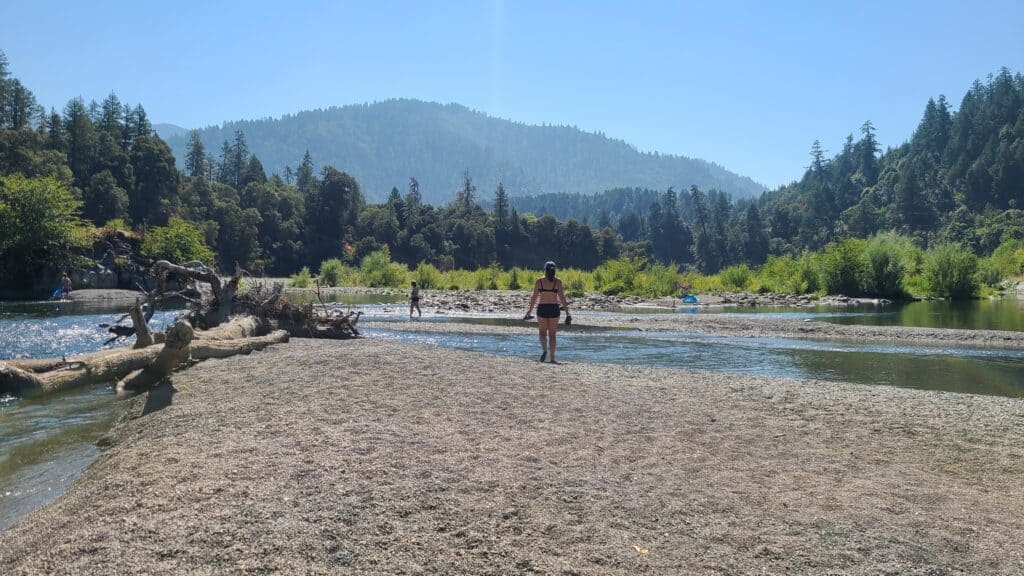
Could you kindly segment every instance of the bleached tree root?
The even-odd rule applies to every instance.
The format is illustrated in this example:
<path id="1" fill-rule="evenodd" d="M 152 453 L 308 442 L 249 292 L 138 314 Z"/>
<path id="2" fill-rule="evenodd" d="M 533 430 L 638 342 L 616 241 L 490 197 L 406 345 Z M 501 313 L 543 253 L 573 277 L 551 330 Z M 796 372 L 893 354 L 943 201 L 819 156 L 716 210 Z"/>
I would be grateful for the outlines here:
<path id="1" fill-rule="evenodd" d="M 194 332 L 191 326 L 183 321 L 179 321 L 170 327 L 165 334 L 165 342 L 152 362 L 140 370 L 132 373 L 118 381 L 116 388 L 118 392 L 143 390 L 154 386 L 164 379 L 177 367 L 187 361 Z"/>
<path id="2" fill-rule="evenodd" d="M 287 331 L 279 330 L 264 336 L 258 337 L 228 340 L 194 340 L 191 346 L 191 357 L 196 360 L 203 360 L 213 358 L 224 358 L 240 354 L 247 354 L 253 351 L 261 350 L 273 344 L 289 342 L 290 335 Z"/>
<path id="3" fill-rule="evenodd" d="M 237 316 L 232 318 L 227 322 L 209 330 L 196 331 L 195 339 L 208 341 L 223 340 L 233 340 L 256 337 L 267 332 L 267 323 L 254 316 Z"/>

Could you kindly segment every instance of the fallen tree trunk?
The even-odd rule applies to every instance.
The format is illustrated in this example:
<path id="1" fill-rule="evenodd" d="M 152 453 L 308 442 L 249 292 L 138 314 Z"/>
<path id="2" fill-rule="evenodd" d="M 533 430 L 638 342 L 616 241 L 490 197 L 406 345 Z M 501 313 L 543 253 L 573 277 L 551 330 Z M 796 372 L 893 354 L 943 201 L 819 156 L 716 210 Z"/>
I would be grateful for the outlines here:
<path id="1" fill-rule="evenodd" d="M 234 340 L 244 338 L 250 338 L 268 333 L 266 322 L 254 316 L 236 316 L 228 322 L 207 330 L 196 331 L 195 338 L 198 340 Z"/>
<path id="2" fill-rule="evenodd" d="M 142 390 L 156 385 L 165 378 L 178 366 L 182 364 L 188 359 L 190 346 L 194 333 L 192 327 L 184 321 L 179 321 L 165 332 L 165 342 L 154 359 L 142 369 L 127 376 L 119 381 L 116 388 L 118 392 Z"/>
<path id="3" fill-rule="evenodd" d="M 91 357 L 70 361 L 58 368 L 47 372 L 35 373 L 19 369 L 8 363 L 4 363 L 5 369 L 0 370 L 0 392 L 16 394 L 23 396 L 54 393 L 75 387 L 114 381 L 133 371 L 142 369 L 155 360 L 162 347 L 152 346 L 144 349 L 126 350 L 113 354 L 95 355 Z"/>
<path id="4" fill-rule="evenodd" d="M 212 358 L 223 358 L 239 354 L 247 354 L 253 351 L 261 350 L 270 345 L 288 342 L 290 337 L 289 333 L 283 330 L 279 330 L 265 336 L 250 338 L 227 340 L 193 340 L 191 347 L 191 357 L 197 361 Z"/>
<path id="5" fill-rule="evenodd" d="M 118 390 L 141 390 L 157 384 L 179 366 L 187 362 L 190 356 L 196 360 L 227 357 L 263 349 L 273 344 L 287 342 L 290 336 L 286 331 L 280 330 L 264 336 L 254 336 L 263 329 L 264 323 L 253 317 L 238 317 L 212 331 L 194 331 L 187 322 L 178 321 L 165 333 L 155 333 L 153 338 L 164 343 L 137 349 L 118 348 L 67 359 L 19 360 L 0 362 L 0 394 L 6 393 L 27 396 L 53 393 L 75 387 L 108 382 L 118 382 Z"/>

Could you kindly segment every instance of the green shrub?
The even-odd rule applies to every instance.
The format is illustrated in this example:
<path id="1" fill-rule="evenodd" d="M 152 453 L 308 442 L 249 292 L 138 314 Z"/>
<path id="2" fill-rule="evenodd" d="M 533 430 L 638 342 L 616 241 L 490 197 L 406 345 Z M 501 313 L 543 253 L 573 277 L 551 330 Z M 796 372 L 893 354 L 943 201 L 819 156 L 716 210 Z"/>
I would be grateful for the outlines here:
<path id="1" fill-rule="evenodd" d="M 821 270 L 825 288 L 828 294 L 841 294 L 849 296 L 857 296 L 862 293 L 861 282 L 867 265 L 865 255 L 865 240 L 850 238 L 837 243 L 832 243 L 827 246 L 821 261 Z"/>
<path id="2" fill-rule="evenodd" d="M 290 279 L 290 286 L 297 288 L 309 288 L 312 278 L 311 273 L 308 267 L 304 267 L 297 273 L 292 275 Z"/>
<path id="3" fill-rule="evenodd" d="M 518 277 L 518 268 L 513 267 L 509 274 L 509 279 L 507 283 L 507 288 L 510 290 L 520 290 L 522 287 Z"/>
<path id="4" fill-rule="evenodd" d="M 625 293 L 627 289 L 626 285 L 619 281 L 607 282 L 602 285 L 600 292 L 605 295 L 619 295 Z"/>
<path id="5" fill-rule="evenodd" d="M 333 258 L 325 261 L 321 263 L 318 276 L 321 283 L 327 286 L 336 286 L 356 284 L 358 279 L 355 271 L 342 263 L 341 259 Z"/>
<path id="6" fill-rule="evenodd" d="M 633 285 L 633 290 L 635 294 L 652 297 L 676 295 L 679 278 L 678 269 L 674 264 L 668 265 L 654 264 L 637 273 Z"/>
<path id="7" fill-rule="evenodd" d="M 476 290 L 498 290 L 498 281 L 502 273 L 497 264 L 492 264 L 487 267 L 480 268 L 473 272 L 473 288 Z"/>
<path id="8" fill-rule="evenodd" d="M 131 229 L 123 219 L 119 218 L 114 218 L 109 220 L 102 226 L 105 228 L 114 230 L 127 231 L 131 231 Z"/>
<path id="9" fill-rule="evenodd" d="M 868 241 L 864 251 L 865 263 L 861 285 L 864 294 L 877 297 L 900 297 L 904 295 L 903 279 L 904 275 L 903 253 L 896 241 L 894 235 L 886 234 L 877 236 Z"/>
<path id="10" fill-rule="evenodd" d="M 718 275 L 723 286 L 729 289 L 741 291 L 746 290 L 753 278 L 753 274 L 749 267 L 745 264 L 740 264 L 723 269 Z"/>
<path id="11" fill-rule="evenodd" d="M 574 268 L 569 268 L 559 271 L 558 277 L 563 281 L 567 295 L 575 297 L 582 297 L 586 292 L 592 279 L 590 273 Z"/>
<path id="12" fill-rule="evenodd" d="M 820 269 L 819 257 L 813 253 L 805 252 L 795 262 L 796 269 L 790 280 L 786 287 L 786 292 L 797 294 L 807 294 L 816 293 L 822 291 L 825 284 Z"/>
<path id="13" fill-rule="evenodd" d="M 417 266 L 413 275 L 419 287 L 423 289 L 436 289 L 441 287 L 442 283 L 442 277 L 440 272 L 434 265 L 424 262 L 420 262 Z"/>
<path id="14" fill-rule="evenodd" d="M 690 270 L 680 276 L 679 281 L 684 284 L 689 284 L 691 287 L 691 293 L 695 294 L 725 290 L 718 275 L 710 275 L 706 276 Z"/>
<path id="15" fill-rule="evenodd" d="M 372 252 L 363 258 L 359 270 L 360 280 L 364 285 L 372 287 L 400 287 L 405 285 L 408 270 L 404 265 L 390 261 L 390 251 L 386 248 Z"/>
<path id="16" fill-rule="evenodd" d="M 763 289 L 766 292 L 787 292 L 787 286 L 790 282 L 796 271 L 796 261 L 790 256 L 787 255 L 783 256 L 772 256 L 759 268 L 756 276 L 756 280 L 759 290 Z"/>
<path id="17" fill-rule="evenodd" d="M 639 258 L 621 258 L 606 261 L 594 271 L 594 275 L 601 279 L 600 285 L 596 287 L 599 291 L 605 294 L 616 294 L 632 291 L 635 282 L 641 271 L 646 265 L 646 260 Z"/>
<path id="18" fill-rule="evenodd" d="M 585 282 L 583 276 L 579 275 L 571 278 L 565 283 L 566 295 L 574 297 L 581 297 L 585 295 Z"/>
<path id="19" fill-rule="evenodd" d="M 998 270 L 1002 278 L 1006 278 L 1019 276 L 1024 273 L 1024 241 L 1020 240 L 1010 240 L 1003 243 L 995 249 L 989 259 Z"/>
<path id="20" fill-rule="evenodd" d="M 1003 275 L 999 266 L 991 259 L 984 259 L 979 261 L 977 276 L 978 284 L 991 287 L 997 287 L 1003 279 Z"/>
<path id="21" fill-rule="evenodd" d="M 143 240 L 141 250 L 143 255 L 151 258 L 168 260 L 178 264 L 197 261 L 206 265 L 213 264 L 214 254 L 205 243 L 203 232 L 193 224 L 180 218 L 175 217 L 170 219 L 168 225 L 163 227 L 154 227 L 147 232 Z"/>
<path id="22" fill-rule="evenodd" d="M 976 274 L 978 266 L 978 260 L 976 256 L 963 246 L 955 244 L 947 244 L 935 248 L 928 253 L 924 262 L 923 273 L 925 284 L 929 294 L 933 296 L 957 299 L 973 297 L 978 287 Z"/>

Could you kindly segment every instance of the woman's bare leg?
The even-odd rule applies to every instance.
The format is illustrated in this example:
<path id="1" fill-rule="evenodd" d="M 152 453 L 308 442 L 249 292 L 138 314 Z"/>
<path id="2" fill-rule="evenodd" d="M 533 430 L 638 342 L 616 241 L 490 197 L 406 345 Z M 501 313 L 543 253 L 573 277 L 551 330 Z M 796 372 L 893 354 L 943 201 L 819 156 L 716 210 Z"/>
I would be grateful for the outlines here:
<path id="1" fill-rule="evenodd" d="M 539 336 L 540 343 L 542 350 L 542 356 L 541 361 L 544 361 L 548 350 L 547 347 L 547 319 L 543 318 L 538 318 Z"/>
<path id="2" fill-rule="evenodd" d="M 556 363 L 555 356 L 556 340 L 556 336 L 559 318 L 546 319 L 548 322 L 548 341 L 549 361 L 552 363 Z"/>

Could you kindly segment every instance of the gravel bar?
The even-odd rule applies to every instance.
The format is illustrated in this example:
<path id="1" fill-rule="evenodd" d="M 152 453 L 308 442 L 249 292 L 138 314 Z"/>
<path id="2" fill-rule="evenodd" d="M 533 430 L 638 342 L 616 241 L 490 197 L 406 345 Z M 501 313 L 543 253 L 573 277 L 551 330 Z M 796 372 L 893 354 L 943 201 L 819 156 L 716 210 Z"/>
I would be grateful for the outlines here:
<path id="1" fill-rule="evenodd" d="M 319 574 L 1017 574 L 1024 572 L 1024 403 L 1014 399 L 846 384 L 597 364 L 543 365 L 530 360 L 373 340 L 321 341 L 297 340 L 249 355 L 205 362 L 173 376 L 171 385 L 138 398 L 107 438 L 105 453 L 59 499 L 0 533 L 0 574 L 280 573 Z"/>

